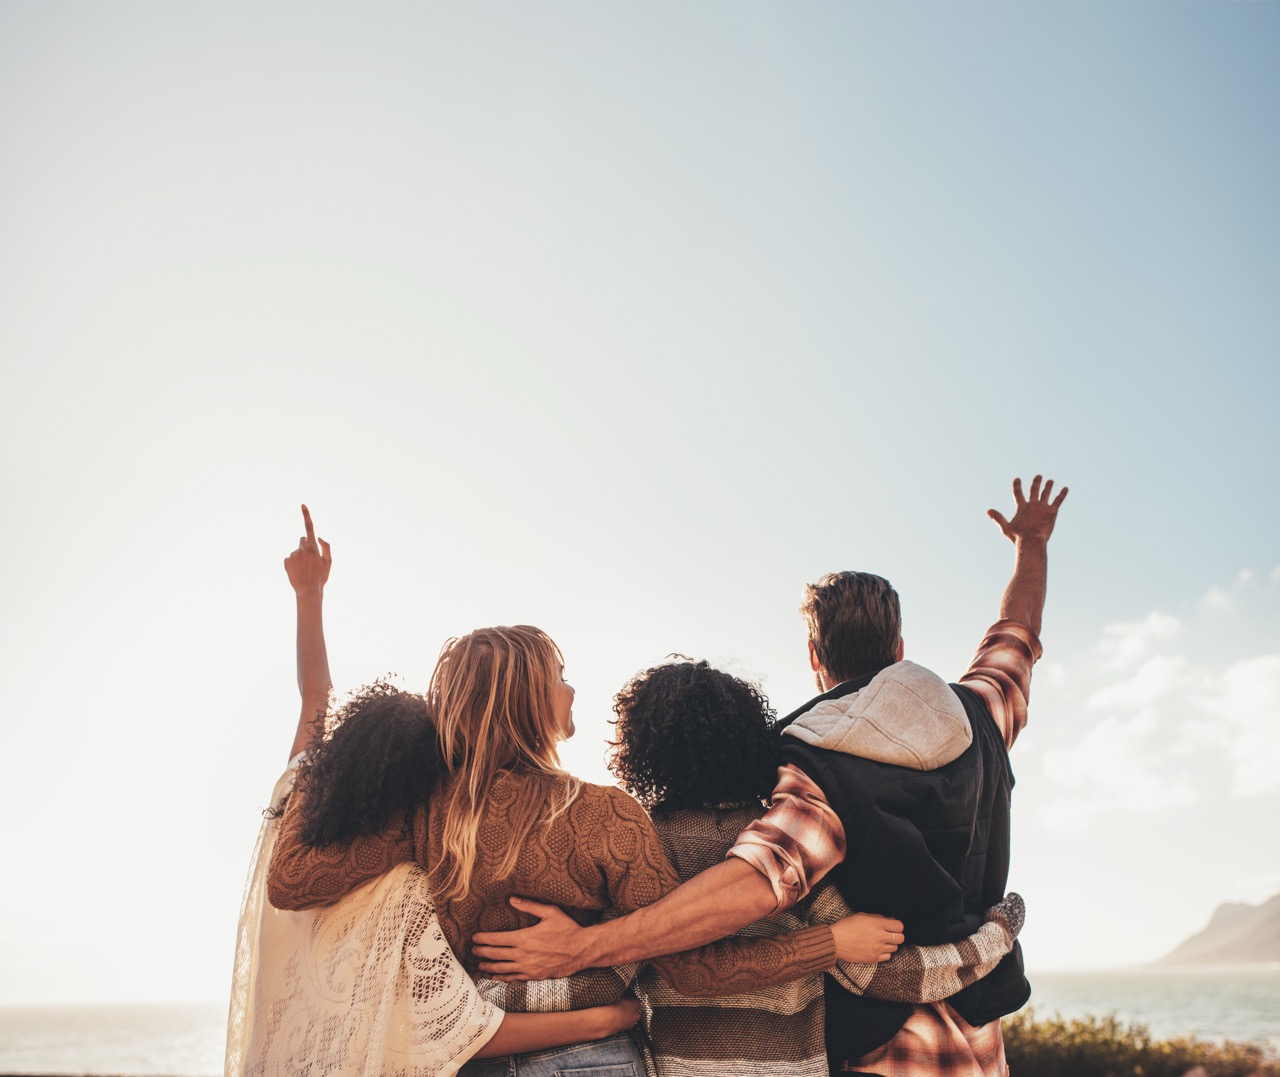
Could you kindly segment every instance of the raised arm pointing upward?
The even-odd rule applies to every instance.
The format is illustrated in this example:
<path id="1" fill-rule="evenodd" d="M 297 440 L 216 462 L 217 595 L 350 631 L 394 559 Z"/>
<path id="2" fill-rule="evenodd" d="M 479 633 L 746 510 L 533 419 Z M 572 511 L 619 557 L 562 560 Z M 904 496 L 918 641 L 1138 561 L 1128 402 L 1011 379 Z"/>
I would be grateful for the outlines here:
<path id="1" fill-rule="evenodd" d="M 300 538 L 298 548 L 284 560 L 284 566 L 295 595 L 297 610 L 297 678 L 301 701 L 300 716 L 290 758 L 301 752 L 322 729 L 332 687 L 325 641 L 322 612 L 324 588 L 329 577 L 332 561 L 330 546 L 324 539 L 317 539 L 308 507 L 304 504 L 301 508 L 306 533 Z"/>

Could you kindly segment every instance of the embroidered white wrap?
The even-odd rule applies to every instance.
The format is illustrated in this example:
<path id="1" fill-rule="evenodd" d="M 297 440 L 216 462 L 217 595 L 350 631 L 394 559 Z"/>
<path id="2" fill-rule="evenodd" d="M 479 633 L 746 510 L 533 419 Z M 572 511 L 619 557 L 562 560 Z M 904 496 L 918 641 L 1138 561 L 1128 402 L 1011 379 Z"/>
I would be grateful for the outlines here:
<path id="1" fill-rule="evenodd" d="M 288 1077 L 305 1072 L 314 1077 L 450 1077 L 496 1033 L 504 1012 L 483 1000 L 448 946 L 440 927 L 424 872 L 414 864 L 400 865 L 329 908 L 298 912 L 277 911 L 266 901 L 266 874 L 280 819 L 267 817 L 260 831 L 244 893 L 238 929 L 225 1055 L 225 1077 Z M 270 802 L 276 808 L 292 787 L 297 767 L 291 767 L 277 783 Z"/>

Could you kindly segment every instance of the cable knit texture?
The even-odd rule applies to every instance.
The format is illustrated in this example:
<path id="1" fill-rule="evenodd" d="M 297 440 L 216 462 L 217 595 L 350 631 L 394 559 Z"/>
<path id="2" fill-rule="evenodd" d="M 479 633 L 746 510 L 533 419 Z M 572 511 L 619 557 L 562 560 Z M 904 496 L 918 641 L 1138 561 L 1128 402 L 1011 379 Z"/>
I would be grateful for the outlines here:
<path id="1" fill-rule="evenodd" d="M 565 814 L 533 833 L 520 852 L 514 870 L 503 877 L 496 869 L 508 849 L 513 820 L 531 813 L 541 814 L 562 777 L 508 771 L 499 776 L 489 794 L 477 839 L 478 853 L 469 896 L 438 907 L 439 919 L 448 942 L 469 972 L 478 971 L 469 949 L 474 932 L 507 930 L 531 925 L 535 918 L 512 909 L 507 899 L 515 894 L 559 906 L 581 923 L 596 923 L 611 909 L 624 914 L 652 903 L 680 882 L 643 807 L 621 789 L 585 784 Z M 382 832 L 340 847 L 311 848 L 301 840 L 300 796 L 295 795 L 286 812 L 268 875 L 270 903 L 277 908 L 300 909 L 329 904 L 398 863 L 413 860 L 427 869 L 442 856 L 446 784 L 410 818 L 397 819 Z M 834 966 L 834 939 L 828 927 L 818 926 L 777 938 L 733 939 L 654 961 L 660 973 L 685 995 L 706 996 L 771 986 Z M 634 970 L 588 970 L 544 988 L 477 981 L 485 998 L 515 1011 L 577 1008 L 616 1001 Z"/>

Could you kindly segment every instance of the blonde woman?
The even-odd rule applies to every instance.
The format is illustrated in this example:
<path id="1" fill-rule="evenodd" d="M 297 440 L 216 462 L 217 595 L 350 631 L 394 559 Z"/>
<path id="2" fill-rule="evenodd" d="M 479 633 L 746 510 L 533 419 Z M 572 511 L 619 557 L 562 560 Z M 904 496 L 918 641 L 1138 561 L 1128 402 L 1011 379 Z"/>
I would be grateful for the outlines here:
<path id="1" fill-rule="evenodd" d="M 605 1038 L 634 1025 L 640 1012 L 634 998 L 565 1013 L 509 1014 L 482 998 L 444 939 L 424 871 L 414 863 L 402 864 L 330 907 L 307 912 L 282 912 L 266 903 L 266 871 L 280 828 L 281 809 L 293 789 L 298 770 L 316 764 L 303 751 L 322 729 L 331 687 L 320 608 L 331 562 L 329 547 L 316 539 L 310 516 L 303 506 L 306 534 L 285 563 L 298 608 L 298 677 L 302 706 L 288 767 L 273 792 L 251 864 L 240 916 L 228 1024 L 225 1077 L 290 1077 L 301 1072 L 342 1077 L 449 1077 L 471 1058 L 494 1057 Z M 370 748 L 388 748 L 404 737 L 404 764 L 411 763 L 412 747 L 430 727 L 424 699 L 380 683 L 360 690 L 330 717 L 339 744 L 347 748 L 335 761 L 346 766 Z M 416 790 L 431 782 L 435 767 L 411 775 L 403 765 L 382 775 Z M 349 737 L 362 729 L 375 732 L 378 740 L 357 746 Z"/>
<path id="2" fill-rule="evenodd" d="M 545 633 L 529 625 L 480 629 L 445 643 L 431 680 L 426 706 L 434 725 L 379 740 L 377 724 L 351 714 L 328 741 L 309 731 L 315 747 L 287 808 L 268 873 L 268 898 L 276 909 L 308 909 L 331 904 L 402 863 L 416 863 L 427 871 L 445 939 L 470 973 L 478 972 L 468 947 L 472 933 L 528 926 L 534 918 L 513 908 L 513 897 L 562 906 L 582 923 L 596 922 L 612 909 L 624 914 L 654 901 L 679 883 L 648 817 L 636 801 L 620 789 L 579 782 L 559 768 L 558 743 L 573 733 L 573 689 L 565 680 L 561 652 Z M 732 940 L 655 961 L 656 968 L 686 995 L 710 995 L 771 985 L 832 968 L 838 959 L 873 962 L 889 958 L 899 921 L 861 915 L 776 938 Z M 571 1010 L 618 1002 L 635 969 L 595 969 L 543 984 L 477 982 L 483 996 L 510 1011 Z M 598 1042 L 515 1056 L 503 1062 L 507 1072 L 527 1077 L 643 1074 L 644 1060 L 633 1038 L 623 1033 Z M 366 746 L 360 755 L 344 748 L 344 729 Z M 318 610 L 310 630 L 323 639 Z M 439 767 L 442 780 L 427 780 Z M 474 1061 L 460 1072 L 476 1073 Z"/>

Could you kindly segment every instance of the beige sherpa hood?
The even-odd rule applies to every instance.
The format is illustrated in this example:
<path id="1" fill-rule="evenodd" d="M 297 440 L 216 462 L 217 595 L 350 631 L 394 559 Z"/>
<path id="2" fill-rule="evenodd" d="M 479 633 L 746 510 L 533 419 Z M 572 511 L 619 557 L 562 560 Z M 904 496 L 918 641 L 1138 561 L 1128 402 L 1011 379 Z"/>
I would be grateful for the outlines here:
<path id="1" fill-rule="evenodd" d="M 965 709 L 950 686 L 934 673 L 910 661 L 901 661 L 881 670 L 864 688 L 843 697 L 821 701 L 786 728 L 785 733 L 816 747 L 918 770 L 932 770 L 955 760 L 969 747 L 973 734 Z"/>

